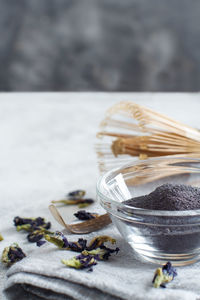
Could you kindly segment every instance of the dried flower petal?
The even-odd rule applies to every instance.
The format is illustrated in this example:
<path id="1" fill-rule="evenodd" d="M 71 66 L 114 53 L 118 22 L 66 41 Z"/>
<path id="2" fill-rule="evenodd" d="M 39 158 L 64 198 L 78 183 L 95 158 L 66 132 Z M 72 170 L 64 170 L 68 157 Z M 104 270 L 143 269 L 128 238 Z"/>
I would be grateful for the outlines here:
<path id="1" fill-rule="evenodd" d="M 110 242 L 113 244 L 117 241 L 109 236 L 99 236 L 92 239 L 87 247 L 87 240 L 81 238 L 76 242 L 69 242 L 62 232 L 57 231 L 54 236 L 46 235 L 44 237 L 46 240 L 56 245 L 59 249 L 75 251 L 76 252 L 81 252 L 81 254 L 69 260 L 64 260 L 61 262 L 68 266 L 73 267 L 78 269 L 91 267 L 92 265 L 97 264 L 97 261 L 104 260 L 108 260 L 109 256 L 113 253 L 118 254 L 119 248 L 111 249 L 104 245 L 105 242 Z"/>
<path id="2" fill-rule="evenodd" d="M 42 231 L 37 230 L 35 231 L 34 231 L 28 234 L 27 237 L 28 241 L 32 243 L 35 243 L 42 239 L 44 235 L 44 233 L 40 232 Z"/>
<path id="3" fill-rule="evenodd" d="M 109 256 L 113 253 L 118 254 L 119 248 L 111 249 L 104 245 L 105 242 L 110 242 L 113 244 L 117 241 L 109 236 L 99 236 L 92 239 L 87 247 L 87 240 L 81 238 L 76 242 L 69 242 L 62 232 L 57 232 L 52 236 L 48 235 L 48 234 L 44 236 L 46 240 L 54 244 L 59 248 L 65 250 L 69 250 L 77 252 L 81 252 L 81 254 L 68 260 L 62 260 L 62 263 L 70 267 L 77 268 L 75 269 L 91 268 L 91 266 L 96 265 L 97 261 L 104 260 L 108 260 Z M 89 270 L 92 271 L 92 269 Z"/>
<path id="4" fill-rule="evenodd" d="M 46 241 L 47 241 L 54 244 L 59 248 L 62 249 L 64 245 L 64 242 L 59 238 L 54 236 L 46 235 L 44 237 Z"/>
<path id="5" fill-rule="evenodd" d="M 25 218 L 15 217 L 14 219 L 14 223 L 17 229 L 17 231 L 24 230 L 30 233 L 27 236 L 28 241 L 32 243 L 37 243 L 37 246 L 40 246 L 45 243 L 45 241 L 41 241 L 45 234 L 49 234 L 50 235 L 54 233 L 48 230 L 51 226 L 51 224 L 50 222 L 46 222 L 45 219 L 40 217 L 36 218 Z"/>
<path id="6" fill-rule="evenodd" d="M 8 266 L 16 262 L 21 260 L 26 256 L 22 250 L 18 245 L 19 244 L 15 243 L 10 246 L 5 248 L 3 251 L 1 261 L 7 265 Z"/>
<path id="7" fill-rule="evenodd" d="M 172 266 L 171 262 L 168 262 L 162 267 L 163 273 L 167 273 L 169 275 L 174 277 L 178 275 L 177 274 L 176 269 Z"/>
<path id="8" fill-rule="evenodd" d="M 17 217 L 14 218 L 14 224 L 17 228 L 18 231 L 23 230 L 29 231 L 33 231 L 37 229 L 43 228 L 48 230 L 51 226 L 51 224 L 50 222 L 46 222 L 45 219 L 40 217 L 36 218 L 22 218 L 17 216 Z"/>
<path id="9" fill-rule="evenodd" d="M 76 191 L 69 192 L 67 195 L 67 197 L 75 199 L 76 198 L 81 198 L 85 196 L 86 192 L 83 190 L 74 190 Z"/>
<path id="10" fill-rule="evenodd" d="M 97 264 L 97 261 L 104 260 L 108 260 L 108 258 L 111 254 L 115 252 L 118 253 L 119 249 L 120 248 L 112 249 L 107 248 L 104 246 L 101 247 L 103 248 L 98 248 L 94 250 L 89 251 L 85 250 L 81 252 L 81 254 L 70 259 L 66 260 L 61 260 L 61 262 L 67 266 L 78 269 L 89 268 L 90 268 L 90 271 L 92 271 L 91 265 L 92 266 Z"/>
<path id="11" fill-rule="evenodd" d="M 86 248 L 87 240 L 80 238 L 79 238 L 77 242 L 73 242 L 69 243 L 69 248 L 68 246 L 69 250 L 71 250 L 77 252 L 81 252 Z"/>
<path id="12" fill-rule="evenodd" d="M 87 240 L 85 240 L 81 238 L 76 242 L 68 242 L 67 238 L 60 232 L 57 231 L 54 235 L 55 236 L 49 236 L 48 234 L 44 236 L 45 239 L 50 242 L 56 245 L 58 248 L 67 250 L 71 250 L 76 252 L 80 252 L 84 250 L 86 247 Z"/>
<path id="13" fill-rule="evenodd" d="M 68 248 L 69 244 L 68 240 L 67 239 L 63 234 L 62 232 L 56 231 L 53 236 L 51 236 L 47 234 L 44 237 L 47 241 L 52 243 L 56 245 L 56 246 L 61 249 L 65 248 L 64 249 Z"/>
<path id="14" fill-rule="evenodd" d="M 78 206 L 78 208 L 85 208 L 89 206 L 91 204 L 87 203 L 80 203 Z"/>
<path id="15" fill-rule="evenodd" d="M 74 214 L 75 218 L 76 217 L 80 220 L 88 220 L 93 219 L 99 215 L 95 213 L 86 212 L 85 210 L 81 210 Z"/>
<path id="16" fill-rule="evenodd" d="M 152 282 L 154 287 L 157 288 L 162 287 L 166 287 L 165 284 L 173 280 L 176 275 L 177 277 L 177 273 L 175 268 L 173 267 L 172 266 L 170 262 L 167 262 L 162 268 L 158 268 L 155 272 L 154 277 Z"/>
<path id="17" fill-rule="evenodd" d="M 81 252 L 85 250 L 90 251 L 101 247 L 105 247 L 104 244 L 105 242 L 109 242 L 113 244 L 116 243 L 116 240 L 108 236 L 98 236 L 94 238 L 90 241 L 89 245 L 87 247 L 87 240 L 85 239 L 79 238 L 77 242 L 69 242 L 62 232 L 60 232 L 56 231 L 53 237 L 47 234 L 43 237 L 48 241 L 56 245 L 58 248 L 66 250 L 71 250 L 77 252 Z"/>
<path id="18" fill-rule="evenodd" d="M 52 203 L 62 203 L 68 205 L 75 205 L 81 203 L 85 203 L 85 200 L 86 200 L 86 204 L 88 199 L 87 199 L 83 199 L 84 196 L 86 192 L 83 190 L 77 190 L 72 192 L 71 192 L 66 195 L 67 199 L 55 200 L 52 201 Z"/>
<path id="19" fill-rule="evenodd" d="M 17 216 L 17 217 L 14 218 L 14 224 L 15 226 L 27 224 L 32 224 L 33 220 L 34 219 L 28 218 L 22 218 Z"/>
<path id="20" fill-rule="evenodd" d="M 85 250 L 82 253 L 82 254 L 87 255 L 93 255 L 96 260 L 108 260 L 109 256 L 113 253 L 117 253 L 116 254 L 119 252 L 119 248 L 118 247 L 115 249 L 111 249 L 104 246 L 100 246 L 102 247 L 89 251 Z"/>
<path id="21" fill-rule="evenodd" d="M 62 203 L 68 205 L 75 205 L 79 204 L 82 200 L 83 199 L 63 199 L 59 200 L 53 200 L 50 202 L 55 203 Z"/>
<path id="22" fill-rule="evenodd" d="M 86 256 L 82 254 L 78 255 L 80 256 L 76 256 L 70 259 L 66 260 L 61 260 L 62 263 L 69 267 L 71 267 L 77 269 L 92 268 L 90 267 L 97 264 L 97 262 L 94 257 L 95 256 L 89 255 Z"/>
<path id="23" fill-rule="evenodd" d="M 53 200 L 52 203 L 62 203 L 68 205 L 78 205 L 80 207 L 87 206 L 95 202 L 94 201 L 93 199 L 78 199 L 74 198 L 76 199 L 65 199 L 57 200 Z"/>
<path id="24" fill-rule="evenodd" d="M 0 233 L 0 241 L 2 241 L 4 239 L 2 235 Z"/>
<path id="25" fill-rule="evenodd" d="M 30 232 L 32 230 L 32 226 L 29 224 L 25 224 L 21 225 L 17 225 L 16 227 L 17 231 L 25 230 L 26 231 Z"/>
<path id="26" fill-rule="evenodd" d="M 108 236 L 98 236 L 94 238 L 90 241 L 90 242 L 87 248 L 87 250 L 92 250 L 98 248 L 104 244 L 106 242 L 110 242 L 111 244 L 115 244 L 116 242 L 116 240 Z"/>
<path id="27" fill-rule="evenodd" d="M 69 245 L 69 243 L 67 239 L 62 232 L 56 231 L 54 234 L 54 235 L 63 241 L 63 248 L 67 248 Z"/>
<path id="28" fill-rule="evenodd" d="M 80 208 L 84 208 L 89 206 L 90 205 L 94 203 L 94 200 L 92 199 L 85 199 L 77 206 Z"/>
<path id="29" fill-rule="evenodd" d="M 62 259 L 64 260 L 61 260 L 62 263 L 69 267 L 71 267 L 77 269 L 81 269 L 82 267 L 80 260 L 79 260 L 75 257 L 72 258 L 67 260 Z"/>
<path id="30" fill-rule="evenodd" d="M 55 233 L 50 231 L 49 231 L 43 228 L 35 230 L 32 232 L 30 232 L 27 236 L 28 241 L 32 243 L 36 242 L 40 240 L 44 237 L 45 234 L 51 235 Z"/>
<path id="31" fill-rule="evenodd" d="M 42 240 L 40 240 L 36 242 L 36 245 L 39 247 L 46 243 L 46 241 Z"/>

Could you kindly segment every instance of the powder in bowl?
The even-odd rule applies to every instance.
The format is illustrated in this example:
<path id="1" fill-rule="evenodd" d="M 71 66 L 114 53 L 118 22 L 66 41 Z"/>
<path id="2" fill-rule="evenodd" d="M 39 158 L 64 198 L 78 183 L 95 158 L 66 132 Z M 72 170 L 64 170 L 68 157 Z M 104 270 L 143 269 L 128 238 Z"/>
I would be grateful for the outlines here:
<path id="1" fill-rule="evenodd" d="M 200 188 L 182 184 L 171 184 L 167 183 L 157 187 L 154 191 L 147 195 L 137 197 L 124 201 L 124 203 L 130 206 L 146 209 L 153 210 L 166 210 L 170 211 L 181 210 L 189 210 L 200 209 Z"/>

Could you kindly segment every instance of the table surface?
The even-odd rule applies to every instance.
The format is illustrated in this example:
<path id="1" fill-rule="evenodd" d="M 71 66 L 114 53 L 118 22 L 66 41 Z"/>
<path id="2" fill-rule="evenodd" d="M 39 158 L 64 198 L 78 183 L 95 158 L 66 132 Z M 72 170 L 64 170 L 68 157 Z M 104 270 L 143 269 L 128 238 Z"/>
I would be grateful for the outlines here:
<path id="1" fill-rule="evenodd" d="M 47 208 L 51 199 L 59 199 L 70 190 L 81 188 L 88 190 L 88 196 L 95 197 L 95 189 L 96 181 L 99 175 L 94 147 L 99 124 L 103 117 L 106 110 L 113 104 L 123 100 L 129 100 L 149 107 L 194 127 L 200 127 L 199 113 L 200 109 L 200 93 L 186 93 L 188 94 L 171 93 L 47 93 L 1 93 L 0 98 L 0 186 L 1 193 L 0 206 L 0 229 L 4 227 L 1 221 L 4 216 L 12 217 L 21 213 L 22 207 L 30 216 L 47 215 Z M 1 269 L 0 278 L 0 288 L 2 293 L 5 271 Z M 0 244 L 0 251 L 4 250 Z M 2 294 L 1 299 L 5 299 Z"/>

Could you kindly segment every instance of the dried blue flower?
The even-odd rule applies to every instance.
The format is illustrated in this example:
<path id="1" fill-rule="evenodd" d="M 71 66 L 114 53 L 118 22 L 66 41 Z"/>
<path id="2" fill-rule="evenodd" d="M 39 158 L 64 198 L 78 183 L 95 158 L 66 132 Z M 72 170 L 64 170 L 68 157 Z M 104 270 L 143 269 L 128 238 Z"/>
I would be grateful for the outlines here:
<path id="1" fill-rule="evenodd" d="M 90 271 L 92 271 L 91 266 L 98 264 L 94 257 L 89 255 L 85 256 L 81 254 L 82 255 L 77 256 L 67 260 L 61 260 L 62 263 L 67 266 L 73 268 L 77 269 L 81 269 L 90 268 Z"/>
<path id="2" fill-rule="evenodd" d="M 47 234 L 45 235 L 44 236 L 45 240 L 51 243 L 56 245 L 59 249 L 61 249 L 65 248 L 64 245 L 64 241 L 59 237 L 61 236 L 58 236 L 54 235 L 56 236 L 51 236 Z"/>
<path id="3" fill-rule="evenodd" d="M 154 287 L 157 288 L 161 287 L 165 288 L 166 286 L 165 284 L 173 280 L 176 275 L 177 277 L 177 273 L 176 270 L 172 265 L 170 262 L 167 262 L 162 268 L 158 268 L 155 272 L 154 277 L 152 282 Z"/>
<path id="4" fill-rule="evenodd" d="M 88 250 L 88 251 L 96 249 L 102 246 L 104 246 L 105 241 L 106 242 L 110 242 L 111 244 L 115 244 L 116 242 L 117 241 L 109 236 L 98 236 L 94 238 L 93 238 L 90 242 L 88 246 L 87 245 L 86 250 Z"/>
<path id="5" fill-rule="evenodd" d="M 116 252 L 116 254 L 118 253 L 119 249 L 119 248 L 114 249 L 110 249 L 104 246 L 101 246 L 101 248 L 99 248 L 89 251 L 85 250 L 81 252 L 81 254 L 70 259 L 66 260 L 61 260 L 62 263 L 69 267 L 71 267 L 77 269 L 82 269 L 89 268 L 89 271 L 92 271 L 92 266 L 97 264 L 97 261 L 104 260 L 108 260 L 108 258 L 111 254 L 112 253 Z"/>
<path id="6" fill-rule="evenodd" d="M 85 207 L 90 205 L 95 202 L 94 201 L 93 199 L 78 199 L 74 198 L 76 199 L 65 199 L 57 200 L 53 200 L 52 203 L 62 203 L 68 205 L 78 205 L 78 207 Z"/>
<path id="7" fill-rule="evenodd" d="M 177 272 L 175 268 L 172 266 L 171 262 L 167 262 L 162 268 L 164 274 L 168 273 L 167 274 L 174 277 L 177 276 Z"/>
<path id="8" fill-rule="evenodd" d="M 71 250 L 77 252 L 81 252 L 86 248 L 87 240 L 80 238 L 79 238 L 77 242 L 70 242 L 68 247 L 70 251 Z"/>
<path id="9" fill-rule="evenodd" d="M 110 248 L 103 246 L 99 246 L 101 247 L 93 250 L 88 251 L 86 250 L 85 250 L 81 253 L 86 256 L 89 255 L 95 256 L 94 257 L 95 259 L 99 261 L 102 260 L 108 260 L 110 256 L 112 253 L 116 253 L 116 255 L 119 251 L 119 248 L 118 247 L 114 249 L 110 249 Z"/>
<path id="10" fill-rule="evenodd" d="M 87 244 L 87 240 L 85 239 L 79 238 L 77 242 L 69 242 L 62 232 L 58 232 L 58 231 L 52 236 L 51 236 L 47 234 L 44 237 L 47 241 L 52 243 L 56 245 L 57 247 L 61 249 L 74 251 L 77 252 L 81 252 L 85 250 L 90 251 L 99 248 L 104 247 L 107 249 L 104 245 L 105 242 L 109 242 L 113 244 L 116 243 L 116 240 L 108 236 L 98 236 L 92 239 L 88 245 Z"/>
<path id="11" fill-rule="evenodd" d="M 88 220 L 93 219 L 99 215 L 95 213 L 86 212 L 85 210 L 81 210 L 74 214 L 75 218 L 76 217 L 80 220 Z"/>
<path id="12" fill-rule="evenodd" d="M 17 217 L 14 218 L 14 225 L 17 226 L 23 225 L 26 224 L 32 224 L 33 220 L 30 218 L 22 218 L 17 216 Z"/>
<path id="13" fill-rule="evenodd" d="M 46 222 L 41 226 L 38 227 L 41 228 L 41 227 L 47 230 L 51 228 L 51 223 L 50 222 Z"/>
<path id="14" fill-rule="evenodd" d="M 42 239 L 44 235 L 44 233 L 40 232 L 42 231 L 37 230 L 35 231 L 34 231 L 28 234 L 27 237 L 28 241 L 32 243 L 35 243 Z"/>
<path id="15" fill-rule="evenodd" d="M 40 240 L 36 242 L 36 245 L 39 247 L 46 243 L 46 241 L 42 240 Z"/>
<path id="16" fill-rule="evenodd" d="M 5 248 L 3 251 L 1 261 L 7 265 L 8 266 L 9 266 L 21 260 L 26 256 L 22 250 L 18 245 L 19 244 L 15 243 L 10 246 Z"/>
<path id="17" fill-rule="evenodd" d="M 85 196 L 86 192 L 83 190 L 74 190 L 76 191 L 69 192 L 67 195 L 67 197 L 74 199 L 79 199 Z"/>
<path id="18" fill-rule="evenodd" d="M 42 239 L 46 234 L 51 235 L 55 234 L 54 233 L 43 228 L 41 228 L 39 229 L 32 231 L 34 232 L 30 232 L 27 236 L 28 241 L 32 243 L 35 243 Z"/>
<path id="19" fill-rule="evenodd" d="M 65 265 L 69 267 L 77 269 L 81 269 L 82 267 L 81 263 L 79 259 L 76 258 L 78 257 L 73 257 L 73 258 L 66 260 L 62 259 L 61 262 Z"/>
<path id="20" fill-rule="evenodd" d="M 95 202 L 94 201 L 93 199 L 84 199 L 79 203 L 78 207 L 80 208 L 84 208 L 87 207 Z"/>
<path id="21" fill-rule="evenodd" d="M 44 237 L 47 241 L 52 243 L 56 245 L 58 248 L 62 249 L 69 250 L 77 252 L 82 252 L 86 247 L 87 240 L 85 240 L 81 238 L 76 242 L 69 242 L 65 236 L 60 232 L 56 231 L 58 232 L 55 232 L 54 236 L 46 235 Z"/>
<path id="22" fill-rule="evenodd" d="M 29 232 L 32 231 L 32 225 L 30 224 L 23 224 L 21 225 L 17 225 L 16 227 L 17 231 L 19 231 L 24 230 Z"/>
<path id="23" fill-rule="evenodd" d="M 82 208 L 87 206 L 93 203 L 95 201 L 92 199 L 83 199 L 86 193 L 84 190 L 77 190 L 72 192 L 71 192 L 66 195 L 66 199 L 57 200 L 53 200 L 52 203 L 62 203 L 68 205 L 78 205 L 78 207 Z"/>
<path id="24" fill-rule="evenodd" d="M 51 226 L 51 224 L 50 222 L 46 222 L 45 219 L 40 217 L 36 218 L 25 218 L 15 217 L 14 219 L 14 223 L 17 229 L 17 231 L 24 230 L 29 232 L 29 234 L 27 236 L 28 241 L 32 243 L 37 243 L 38 246 L 40 246 L 45 243 L 45 241 L 42 243 L 41 239 L 43 238 L 45 234 L 52 234 L 54 233 L 48 230 Z M 38 242 L 41 241 L 40 243 Z"/>
<path id="25" fill-rule="evenodd" d="M 45 219 L 40 217 L 36 218 L 22 218 L 17 216 L 17 217 L 14 218 L 14 224 L 17 228 L 18 231 L 23 230 L 29 231 L 33 231 L 37 229 L 43 228 L 47 230 L 51 227 L 51 223 L 50 222 L 46 222 Z"/>
<path id="26" fill-rule="evenodd" d="M 54 244 L 59 248 L 65 250 L 69 250 L 77 252 L 81 252 L 81 254 L 72 258 L 68 260 L 62 260 L 62 263 L 70 267 L 77 268 L 75 269 L 91 268 L 91 266 L 96 265 L 97 261 L 104 260 L 108 260 L 109 256 L 113 253 L 118 254 L 119 248 L 111 249 L 104 245 L 105 242 L 109 242 L 113 244 L 116 243 L 116 240 L 108 236 L 98 236 L 92 239 L 87 246 L 87 240 L 81 238 L 76 242 L 69 242 L 62 232 L 57 232 L 52 236 L 48 235 L 48 234 L 44 236 L 46 240 Z M 92 271 L 92 269 L 89 270 Z"/>
<path id="27" fill-rule="evenodd" d="M 69 245 L 69 243 L 67 239 L 62 232 L 56 231 L 54 234 L 54 236 L 58 238 L 58 239 L 62 241 L 62 245 L 61 248 L 67 248 Z"/>

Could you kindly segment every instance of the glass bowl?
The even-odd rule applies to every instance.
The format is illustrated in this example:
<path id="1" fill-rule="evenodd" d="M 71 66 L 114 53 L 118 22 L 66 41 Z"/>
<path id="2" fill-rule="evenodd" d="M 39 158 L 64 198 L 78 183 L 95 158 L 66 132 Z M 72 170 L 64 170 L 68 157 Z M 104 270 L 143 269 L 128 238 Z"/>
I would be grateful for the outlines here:
<path id="1" fill-rule="evenodd" d="M 186 158 L 179 156 L 173 156 L 175 157 L 155 158 L 133 163 L 119 168 L 114 169 L 104 174 L 97 183 L 97 196 L 101 204 L 108 213 L 124 239 L 130 244 L 136 256 L 143 260 L 158 264 L 163 264 L 170 260 L 176 266 L 191 264 L 200 259 L 200 209 L 196 210 L 167 211 L 165 210 L 150 210 L 133 207 L 125 204 L 122 202 L 131 198 L 148 194 L 157 187 L 165 183 L 182 184 L 191 185 L 196 187 L 200 185 L 200 159 L 194 158 Z"/>

